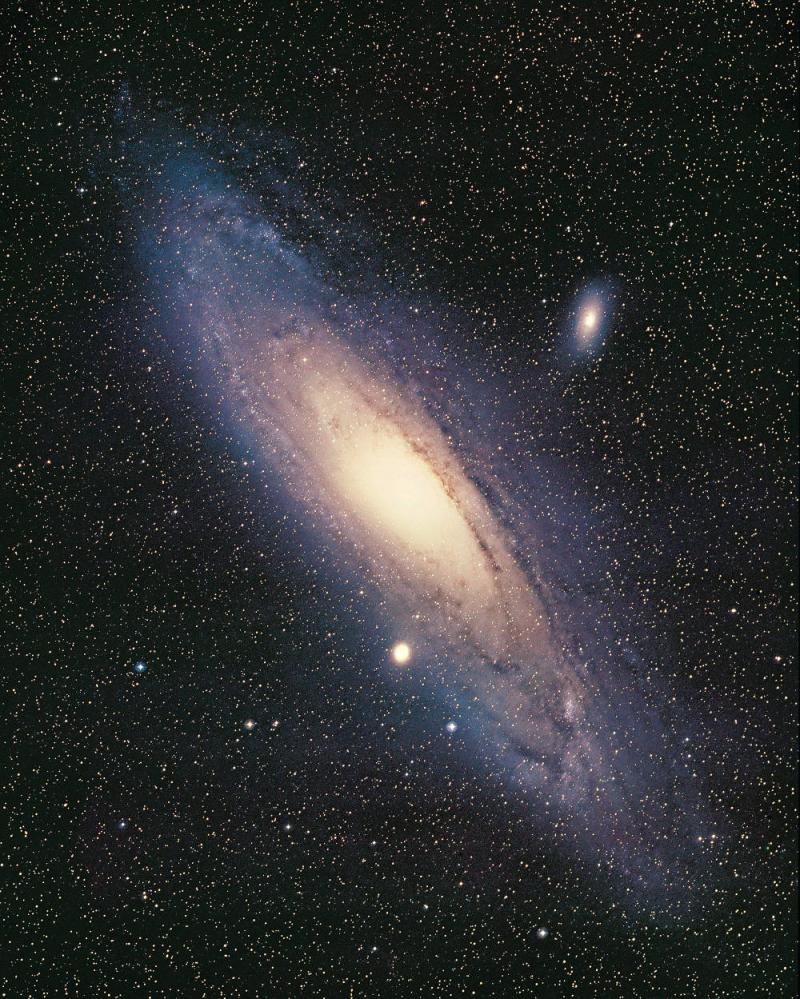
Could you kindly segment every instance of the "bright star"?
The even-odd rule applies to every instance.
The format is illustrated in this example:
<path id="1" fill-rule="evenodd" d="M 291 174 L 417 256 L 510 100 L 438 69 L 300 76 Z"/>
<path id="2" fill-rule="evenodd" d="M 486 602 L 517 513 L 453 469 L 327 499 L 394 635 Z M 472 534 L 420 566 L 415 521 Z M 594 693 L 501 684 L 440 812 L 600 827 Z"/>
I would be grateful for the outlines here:
<path id="1" fill-rule="evenodd" d="M 391 659 L 398 665 L 404 665 L 410 661 L 412 648 L 404 641 L 400 641 L 393 646 L 391 652 Z"/>

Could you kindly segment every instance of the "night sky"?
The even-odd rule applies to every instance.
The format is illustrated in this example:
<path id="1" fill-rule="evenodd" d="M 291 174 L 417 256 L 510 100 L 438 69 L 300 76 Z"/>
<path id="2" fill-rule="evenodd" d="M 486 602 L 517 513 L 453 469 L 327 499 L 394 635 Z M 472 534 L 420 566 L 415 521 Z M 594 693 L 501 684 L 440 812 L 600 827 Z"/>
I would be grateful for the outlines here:
<path id="1" fill-rule="evenodd" d="M 796 990 L 796 206 L 792 22 L 787 4 L 636 5 L 593 5 L 237 4 L 16 8 L 4 69 L 3 189 L 6 199 L 2 454 L 6 538 L 3 566 L 6 683 L 1 995 L 12 997 L 662 997 L 790 997 Z"/>

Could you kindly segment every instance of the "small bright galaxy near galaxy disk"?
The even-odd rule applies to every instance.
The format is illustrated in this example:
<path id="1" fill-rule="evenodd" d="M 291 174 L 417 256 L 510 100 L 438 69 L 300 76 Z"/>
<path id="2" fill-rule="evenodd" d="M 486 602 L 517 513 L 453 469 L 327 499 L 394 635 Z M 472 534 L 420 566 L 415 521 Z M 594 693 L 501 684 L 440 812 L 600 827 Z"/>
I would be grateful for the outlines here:
<path id="1" fill-rule="evenodd" d="M 172 352 L 192 377 L 199 405 L 224 413 L 227 425 L 264 468 L 264 487 L 278 496 L 306 532 L 309 546 L 332 552 L 338 570 L 375 588 L 384 626 L 405 637 L 390 646 L 389 670 L 381 682 L 407 682 L 410 699 L 416 683 L 458 711 L 443 727 L 467 758 L 486 760 L 508 786 L 530 796 L 531 822 L 570 829 L 570 853 L 609 861 L 617 891 L 629 902 L 660 900 L 666 912 L 690 906 L 696 837 L 712 820 L 698 805 L 696 783 L 684 776 L 673 734 L 663 720 L 670 703 L 652 705 L 657 686 L 643 690 L 629 666 L 639 662 L 637 650 L 624 646 L 608 660 L 607 639 L 597 621 L 576 622 L 579 599 L 537 559 L 539 525 L 513 498 L 516 477 L 471 453 L 471 429 L 430 405 L 424 365 L 416 368 L 389 348 L 400 333 L 409 344 L 429 333 L 388 309 L 383 321 L 325 277 L 324 263 L 304 255 L 254 200 L 186 141 L 166 148 L 152 138 L 147 154 L 164 156 L 143 187 L 146 209 L 138 237 L 138 255 Z M 609 300 L 598 292 L 584 297 L 576 313 L 587 344 L 596 342 L 609 324 Z M 665 768 L 656 762 L 666 756 L 676 762 Z"/>
<path id="2" fill-rule="evenodd" d="M 578 358 L 587 358 L 598 354 L 602 349 L 610 333 L 614 317 L 614 310 L 616 297 L 613 284 L 609 282 L 602 283 L 598 282 L 591 285 L 578 296 L 570 313 L 568 323 L 568 338 L 571 353 Z"/>

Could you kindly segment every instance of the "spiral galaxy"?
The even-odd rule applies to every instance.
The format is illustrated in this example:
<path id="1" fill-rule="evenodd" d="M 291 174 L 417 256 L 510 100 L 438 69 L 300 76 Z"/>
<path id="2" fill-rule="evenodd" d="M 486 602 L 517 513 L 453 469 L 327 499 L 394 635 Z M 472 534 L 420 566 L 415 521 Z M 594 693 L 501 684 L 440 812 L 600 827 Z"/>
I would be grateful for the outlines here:
<path id="1" fill-rule="evenodd" d="M 593 666 L 585 650 L 608 642 L 606 632 L 585 619 L 575 626 L 575 598 L 537 562 L 539 528 L 532 518 L 509 519 L 503 504 L 517 474 L 506 468 L 507 482 L 473 455 L 467 467 L 471 430 L 431 410 L 422 379 L 409 363 L 399 364 L 356 300 L 326 277 L 319 261 L 303 253 L 236 183 L 196 150 L 163 153 L 157 185 L 136 236 L 140 266 L 178 365 L 191 372 L 199 403 L 223 414 L 228 427 L 264 461 L 268 489 L 278 492 L 316 544 L 333 553 L 340 570 L 373 586 L 407 652 L 406 683 L 416 676 L 469 707 L 464 745 L 482 756 L 507 784 L 530 794 L 536 822 L 570 828 L 569 850 L 605 860 L 623 890 L 681 908 L 690 898 L 693 841 L 702 825 L 693 785 L 681 775 L 678 740 L 691 726 L 667 724 L 629 668 L 637 653 L 615 654 L 609 670 Z M 602 321 L 596 306 L 584 305 L 581 320 L 594 333 Z"/>

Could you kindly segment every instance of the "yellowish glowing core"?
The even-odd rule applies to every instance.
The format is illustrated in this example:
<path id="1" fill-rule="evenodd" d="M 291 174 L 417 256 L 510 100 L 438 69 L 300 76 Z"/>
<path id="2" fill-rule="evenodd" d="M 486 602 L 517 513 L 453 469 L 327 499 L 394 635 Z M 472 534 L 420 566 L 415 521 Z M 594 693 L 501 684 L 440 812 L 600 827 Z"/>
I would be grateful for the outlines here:
<path id="1" fill-rule="evenodd" d="M 396 664 L 401 665 L 408 663 L 411 657 L 411 648 L 408 643 L 401 641 L 394 645 L 391 651 L 391 657 Z"/>
<path id="2" fill-rule="evenodd" d="M 589 333 L 593 332 L 597 325 L 598 317 L 597 310 L 594 308 L 589 308 L 584 313 L 581 322 L 582 329 L 585 333 Z"/>
<path id="3" fill-rule="evenodd" d="M 488 659 L 520 658 L 534 642 L 539 656 L 544 657 L 547 622 L 541 603 L 507 547 L 503 532 L 477 486 L 468 477 L 437 426 L 411 396 L 406 397 L 394 383 L 369 369 L 351 352 L 321 337 L 313 344 L 290 337 L 264 341 L 263 351 L 253 357 L 242 381 L 248 386 L 248 419 L 255 430 L 262 429 L 294 495 L 308 510 L 310 525 L 326 529 L 345 546 L 354 546 L 381 586 L 392 595 L 394 607 L 413 609 L 414 628 L 433 632 L 452 643 L 474 642 Z M 389 651 L 390 661 L 401 667 L 414 656 L 408 642 L 399 642 Z"/>
<path id="4" fill-rule="evenodd" d="M 342 447 L 336 474 L 341 488 L 363 520 L 390 542 L 402 545 L 423 557 L 446 558 L 449 550 L 451 557 L 479 560 L 480 554 L 469 528 L 441 479 L 429 463 L 404 436 L 382 421 L 373 421 L 369 424 L 352 427 L 347 445 Z"/>

